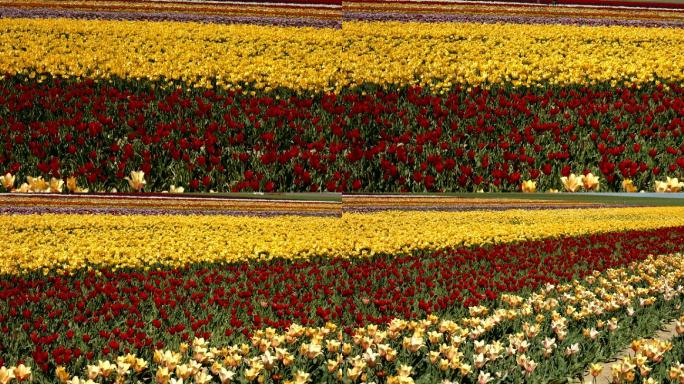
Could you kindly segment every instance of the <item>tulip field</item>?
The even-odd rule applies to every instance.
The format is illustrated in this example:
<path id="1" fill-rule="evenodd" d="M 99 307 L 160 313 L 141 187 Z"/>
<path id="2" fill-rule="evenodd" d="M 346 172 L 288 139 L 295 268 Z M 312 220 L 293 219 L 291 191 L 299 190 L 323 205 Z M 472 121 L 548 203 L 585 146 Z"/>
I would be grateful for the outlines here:
<path id="1" fill-rule="evenodd" d="M 0 259 L 0 378 L 5 382 L 242 382 L 366 382 L 541 382 L 580 378 L 600 369 L 614 355 L 631 346 L 635 352 L 619 361 L 618 382 L 630 376 L 674 383 L 682 377 L 681 354 L 684 330 L 684 241 L 684 205 L 680 199 L 600 197 L 565 194 L 498 195 L 489 197 L 434 195 L 344 195 L 236 196 L 97 194 L 17 193 L 0 196 L 0 228 L 8 245 Z M 677 323 L 675 336 L 658 342 L 648 338 L 668 320 Z"/>
<path id="2" fill-rule="evenodd" d="M 0 168 L 16 178 L 7 190 L 35 190 L 28 178 L 72 180 L 70 190 L 159 192 L 182 187 L 185 192 L 426 192 L 520 191 L 523 181 L 534 181 L 539 191 L 563 190 L 559 177 L 591 174 L 600 178 L 600 191 L 680 190 L 681 186 L 658 188 L 656 183 L 684 177 L 684 71 L 684 37 L 679 27 L 591 26 L 586 25 L 449 22 L 347 21 L 342 28 L 291 27 L 240 24 L 4 17 L 0 19 L 0 105 Z M 126 182 L 132 172 L 144 172 L 145 185 Z M 668 10 L 671 18 L 683 14 Z"/>
<path id="3" fill-rule="evenodd" d="M 384 0 L 0 0 L 0 335 L 0 384 L 190 384 L 226 383 L 291 384 L 684 383 L 684 3 L 680 0 L 542 0 L 538 1 Z"/>

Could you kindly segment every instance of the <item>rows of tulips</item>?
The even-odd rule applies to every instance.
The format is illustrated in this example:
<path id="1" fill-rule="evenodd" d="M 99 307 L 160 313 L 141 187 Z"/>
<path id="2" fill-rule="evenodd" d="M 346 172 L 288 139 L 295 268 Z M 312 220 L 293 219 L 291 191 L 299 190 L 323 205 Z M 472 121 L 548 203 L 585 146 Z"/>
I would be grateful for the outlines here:
<path id="1" fill-rule="evenodd" d="M 304 28 L 171 22 L 145 22 L 96 20 L 0 18 L 0 72 L 42 79 L 47 75 L 72 78 L 92 77 L 106 81 L 118 77 L 132 80 L 179 81 L 194 87 L 230 89 L 248 84 L 262 90 L 287 89 L 297 91 L 328 92 L 377 84 L 391 88 L 395 86 L 429 85 L 444 93 L 456 85 L 484 86 L 506 84 L 520 87 L 558 84 L 567 86 L 606 83 L 616 86 L 653 83 L 657 80 L 679 83 L 684 79 L 684 57 L 677 54 L 684 41 L 680 28 L 584 27 L 561 25 L 542 25 L 457 23 L 345 22 L 343 28 Z"/>
<path id="2" fill-rule="evenodd" d="M 266 328 L 283 331 L 295 325 L 321 327 L 330 322 L 336 324 L 344 339 L 352 336 L 356 327 L 381 327 L 396 318 L 414 321 L 430 315 L 455 319 L 464 318 L 486 308 L 506 303 L 511 294 L 529 297 L 547 285 L 566 284 L 607 270 L 643 260 L 649 255 L 684 251 L 684 226 L 646 231 L 630 231 L 476 247 L 464 247 L 405 255 L 385 255 L 362 259 L 327 258 L 322 260 L 251 262 L 224 265 L 196 264 L 178 269 L 85 269 L 64 275 L 41 271 L 16 276 L 6 275 L 0 278 L 0 333 L 0 365 L 29 364 L 42 375 L 51 375 L 58 364 L 79 370 L 88 364 L 130 353 L 150 361 L 155 349 L 176 348 L 196 337 L 205 339 L 218 346 L 246 342 Z M 307 364 L 306 372 L 319 379 L 323 368 Z M 649 316 L 637 320 L 646 324 L 653 321 Z M 426 366 L 415 366 L 424 375 Z M 647 291 L 642 288 L 635 291 L 640 295 Z M 653 267 L 653 274 L 663 272 Z"/>
<path id="3" fill-rule="evenodd" d="M 568 87 L 550 86 L 545 89 L 522 89 L 498 87 L 489 90 L 453 88 L 443 96 L 417 86 L 389 91 L 372 88 L 335 94 L 297 94 L 286 91 L 266 93 L 157 87 L 155 83 L 123 81 L 103 82 L 52 79 L 41 82 L 19 77 L 6 77 L 0 84 L 0 172 L 17 178 L 15 189 L 31 192 L 31 179 L 49 189 L 80 191 L 263 191 L 522 191 L 524 181 L 539 191 L 568 189 L 560 180 L 575 175 L 600 177 L 600 191 L 670 190 L 665 179 L 681 179 L 684 171 L 684 88 L 674 85 Z"/>
<path id="4" fill-rule="evenodd" d="M 61 318 L 65 311 L 56 299 L 40 304 L 52 307 L 36 315 L 28 308 L 18 309 L 7 318 L 25 324 L 11 331 L 19 336 L 2 338 L 2 355 L 10 354 L 11 361 L 0 361 L 0 378 L 3 382 L 37 380 L 41 382 L 56 380 L 69 383 L 151 381 L 164 384 L 191 380 L 198 383 L 229 382 L 307 383 L 312 382 L 386 382 L 390 383 L 443 382 L 481 383 L 498 382 L 520 383 L 581 376 L 587 366 L 593 373 L 597 367 L 590 365 L 619 351 L 635 338 L 646 337 L 659 327 L 661 320 L 675 317 L 683 302 L 684 259 L 680 253 L 648 258 L 601 272 L 584 273 L 584 278 L 568 282 L 548 283 L 532 291 L 502 293 L 498 300 L 460 310 L 458 314 L 420 316 L 412 320 L 395 318 L 386 324 L 343 329 L 331 322 L 318 325 L 290 324 L 285 330 L 269 327 L 253 330 L 241 340 L 227 341 L 196 330 L 193 338 L 183 329 L 172 328 L 183 335 L 172 342 L 147 343 L 148 337 L 144 331 L 134 331 L 135 326 L 153 328 L 156 322 L 139 313 L 137 321 L 119 322 L 112 320 L 116 313 L 128 312 L 125 305 L 107 307 L 105 321 L 118 326 L 112 331 L 102 329 L 93 335 L 68 330 L 49 337 L 40 335 L 50 322 L 61 323 L 60 327 L 88 326 L 87 318 L 74 322 Z M 77 288 L 63 286 L 46 290 L 54 297 L 60 296 L 69 301 L 73 291 L 91 285 L 109 299 L 118 297 L 114 283 L 96 285 L 92 276 Z M 202 299 L 200 306 L 182 302 L 187 317 L 207 303 Z M 666 349 L 644 348 L 638 350 L 643 358 L 651 352 L 664 354 Z M 35 288 L 25 301 L 33 301 L 40 295 Z M 137 339 L 138 347 L 129 346 L 128 339 Z M 633 375 L 634 365 L 624 370 L 626 383 L 630 368 Z M 154 280 L 146 284 L 153 290 Z M 30 357 L 16 358 L 30 352 Z M 197 319 L 200 328 L 204 319 Z"/>
<path id="5" fill-rule="evenodd" d="M 55 214 L 0 214 L 0 230 L 6 243 L 23 245 L 6 249 L 0 256 L 0 274 L 14 275 L 38 271 L 68 274 L 90 267 L 114 270 L 156 268 L 180 268 L 198 263 L 223 264 L 273 260 L 315 260 L 323 258 L 361 259 L 383 254 L 395 255 L 418 251 L 538 240 L 613 232 L 618 228 L 625 231 L 651 230 L 684 226 L 684 207 L 606 207 L 551 209 L 512 209 L 500 211 L 385 211 L 370 213 L 344 213 L 340 216 L 312 217 L 285 214 L 271 217 L 219 215 L 151 215 L 129 214 L 120 215 L 59 213 Z"/>

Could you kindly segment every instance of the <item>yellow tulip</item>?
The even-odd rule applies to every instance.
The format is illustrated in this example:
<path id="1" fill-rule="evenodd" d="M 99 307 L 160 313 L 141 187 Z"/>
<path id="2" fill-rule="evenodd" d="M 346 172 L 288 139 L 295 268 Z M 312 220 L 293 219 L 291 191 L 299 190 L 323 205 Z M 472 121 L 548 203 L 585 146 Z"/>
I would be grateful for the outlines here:
<path id="1" fill-rule="evenodd" d="M 169 192 L 171 193 L 175 193 L 179 194 L 184 192 L 184 187 L 180 186 L 176 187 L 173 185 L 171 185 L 170 188 Z"/>
<path id="2" fill-rule="evenodd" d="M 204 371 L 198 371 L 194 376 L 194 383 L 197 384 L 207 384 L 211 383 L 213 378 L 211 375 Z"/>
<path id="3" fill-rule="evenodd" d="M 326 363 L 326 367 L 329 373 L 331 373 L 338 369 L 339 365 L 340 364 L 338 360 L 329 359 Z"/>
<path id="4" fill-rule="evenodd" d="M 3 366 L 1 367 L 0 368 L 0 384 L 6 384 L 10 382 L 15 376 L 14 372 L 14 368 L 9 368 L 9 369 Z"/>
<path id="5" fill-rule="evenodd" d="M 523 193 L 532 193 L 536 192 L 536 182 L 531 180 L 527 180 L 522 183 L 522 184 L 521 188 Z"/>
<path id="6" fill-rule="evenodd" d="M 27 193 L 31 192 L 30 188 L 28 184 L 29 183 L 22 183 L 22 185 L 17 189 L 12 190 L 12 192 L 23 193 Z"/>
<path id="7" fill-rule="evenodd" d="M 77 188 L 78 188 L 77 185 L 76 177 L 71 176 L 73 177 L 67 177 L 67 183 L 66 183 L 68 191 L 74 193 L 72 192 L 76 192 Z"/>
<path id="8" fill-rule="evenodd" d="M 89 190 L 87 188 L 85 189 L 78 187 L 76 177 L 68 177 L 66 182 L 67 188 L 71 193 L 87 193 Z"/>
<path id="9" fill-rule="evenodd" d="M 155 378 L 157 384 L 165 384 L 169 382 L 170 376 L 169 370 L 165 367 L 159 367 L 156 373 Z"/>
<path id="10" fill-rule="evenodd" d="M 87 369 L 87 374 L 89 379 L 96 379 L 101 374 L 101 370 L 99 366 L 95 365 L 88 365 L 86 369 Z"/>
<path id="11" fill-rule="evenodd" d="M 655 183 L 655 192 L 660 193 L 668 192 L 668 183 L 666 182 L 656 180 Z"/>
<path id="12" fill-rule="evenodd" d="M 69 379 L 69 375 L 64 366 L 58 366 L 57 368 L 56 366 L 55 374 L 58 380 L 62 383 L 66 383 Z"/>
<path id="13" fill-rule="evenodd" d="M 14 189 L 15 177 L 9 173 L 5 174 L 7 175 L 1 176 L 0 177 L 0 181 L 5 189 L 9 191 L 11 191 Z"/>
<path id="14" fill-rule="evenodd" d="M 261 371 L 262 370 L 253 367 L 252 368 L 248 368 L 244 373 L 245 377 L 248 381 L 252 381 L 255 380 Z"/>
<path id="15" fill-rule="evenodd" d="M 14 371 L 14 375 L 17 380 L 19 381 L 30 380 L 32 375 L 31 368 L 24 365 L 25 364 L 20 364 L 19 366 L 15 367 Z"/>
<path id="16" fill-rule="evenodd" d="M 583 175 L 578 176 L 573 173 L 568 177 L 561 177 L 561 182 L 567 192 L 576 192 L 582 187 L 584 179 Z"/>
<path id="17" fill-rule="evenodd" d="M 133 190 L 138 192 L 142 190 L 146 184 L 146 182 L 144 178 L 144 172 L 142 171 L 134 172 L 136 171 L 131 171 L 130 177 L 131 178 L 127 177 L 124 179 L 128 181 L 129 185 Z"/>
<path id="18" fill-rule="evenodd" d="M 673 193 L 680 192 L 684 187 L 684 182 L 679 182 L 678 178 L 673 178 L 667 177 L 667 182 L 668 192 L 675 192 Z"/>
<path id="19" fill-rule="evenodd" d="M 593 173 L 588 173 L 583 179 L 583 185 L 586 190 L 592 190 L 597 191 L 599 188 L 599 177 L 592 174 Z"/>
<path id="20" fill-rule="evenodd" d="M 298 370 L 295 375 L 294 380 L 294 384 L 305 384 L 309 382 L 310 378 L 310 374 L 300 370 Z"/>
<path id="21" fill-rule="evenodd" d="M 624 373 L 624 379 L 628 382 L 633 382 L 635 379 L 635 375 L 636 375 L 635 371 L 631 370 L 630 370 Z"/>
<path id="22" fill-rule="evenodd" d="M 47 182 L 43 180 L 43 176 L 35 178 L 28 175 L 27 180 L 29 188 L 29 192 L 46 192 L 49 190 L 49 186 Z"/>
<path id="23" fill-rule="evenodd" d="M 637 188 L 633 185 L 633 181 L 630 179 L 626 179 L 622 181 L 622 187 L 626 192 L 633 193 L 637 192 Z"/>
<path id="24" fill-rule="evenodd" d="M 136 358 L 134 363 L 133 366 L 136 373 L 140 373 L 143 370 L 148 367 L 148 362 L 145 360 L 141 358 Z"/>
<path id="25" fill-rule="evenodd" d="M 192 374 L 193 373 L 191 367 L 185 364 L 181 364 L 176 366 L 175 372 L 177 376 L 183 379 L 188 379 Z"/>
<path id="26" fill-rule="evenodd" d="M 53 177 L 50 181 L 49 186 L 49 192 L 54 193 L 61 193 L 63 187 L 64 181 L 60 179 L 57 179 Z"/>

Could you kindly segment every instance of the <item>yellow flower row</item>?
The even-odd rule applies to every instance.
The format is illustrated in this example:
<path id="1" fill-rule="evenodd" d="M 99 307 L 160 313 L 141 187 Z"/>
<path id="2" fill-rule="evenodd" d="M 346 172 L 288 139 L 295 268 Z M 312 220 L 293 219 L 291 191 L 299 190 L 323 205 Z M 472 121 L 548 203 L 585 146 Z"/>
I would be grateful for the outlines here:
<path id="1" fill-rule="evenodd" d="M 449 319 L 431 315 L 421 320 L 395 319 L 385 326 L 370 325 L 355 329 L 352 337 L 345 336 L 335 324 L 329 323 L 322 327 L 304 327 L 293 323 L 285 333 L 269 328 L 255 331 L 248 344 L 213 346 L 203 339 L 195 338 L 191 345 L 182 343 L 177 350 L 156 350 L 150 362 L 131 354 L 119 356 L 113 363 L 107 360 L 88 365 L 82 373 L 70 373 L 63 367 L 56 367 L 55 376 L 60 382 L 72 384 L 91 383 L 103 378 L 127 381 L 138 375 L 153 376 L 156 384 L 166 384 L 191 379 L 197 383 L 238 381 L 243 378 L 249 381 L 261 380 L 276 373 L 293 372 L 291 377 L 280 377 L 287 383 L 305 384 L 315 382 L 312 376 L 324 370 L 332 381 L 366 382 L 371 374 L 397 372 L 386 377 L 388 383 L 414 383 L 414 378 L 426 373 L 424 367 L 416 369 L 407 363 L 414 361 L 428 361 L 432 370 L 447 373 L 451 377 L 486 383 L 496 376 L 494 370 L 505 368 L 509 374 L 527 378 L 534 374 L 539 363 L 562 356 L 569 358 L 583 355 L 587 346 L 629 324 L 626 318 L 635 315 L 635 307 L 644 308 L 678 298 L 683 294 L 675 288 L 684 276 L 684 260 L 680 253 L 646 259 L 623 268 L 594 273 L 583 280 L 556 286 L 548 285 L 526 298 L 515 295 L 503 295 L 500 307 L 471 307 L 468 317 Z M 660 343 L 648 346 L 640 342 L 638 351 L 642 365 L 661 357 L 668 345 Z M 30 378 L 31 368 L 21 365 L 17 367 L 0 368 L 0 379 L 16 377 Z M 581 339 L 567 337 L 583 326 Z M 590 372 L 600 372 L 601 366 L 594 364 L 590 366 Z M 491 338 L 494 329 L 497 335 Z"/>
<path id="2" fill-rule="evenodd" d="M 430 84 L 438 88 L 461 84 L 481 84 L 507 82 L 517 85 L 622 82 L 639 83 L 658 79 L 677 82 L 684 80 L 684 35 L 675 29 L 620 27 L 585 27 L 554 25 L 539 25 L 448 23 L 346 22 L 341 30 L 240 25 L 214 25 L 162 22 L 0 19 L 0 72 L 33 75 L 37 72 L 65 76 L 111 77 L 182 80 L 197 86 L 209 86 L 214 79 L 220 87 L 230 87 L 239 82 L 252 82 L 259 88 L 287 87 L 298 90 L 335 90 L 368 82 L 382 84 Z"/>
<path id="3" fill-rule="evenodd" d="M 0 273 L 16 274 L 28 270 L 46 270 L 70 271 L 91 264 L 117 267 L 142 267 L 157 263 L 170 266 L 178 266 L 200 262 L 231 262 L 275 258 L 306 258 L 314 256 L 341 257 L 362 257 L 380 253 L 407 252 L 420 249 L 437 249 L 451 246 L 488 244 L 620 230 L 648 229 L 684 225 L 684 207 L 650 207 L 638 208 L 527 210 L 452 212 L 406 212 L 390 211 L 370 214 L 344 213 L 342 218 L 287 216 L 265 218 L 232 216 L 125 216 L 50 214 L 40 215 L 0 215 L 0 232 L 7 247 L 0 257 Z"/>
<path id="4" fill-rule="evenodd" d="M 162 79 L 181 80 L 197 86 L 209 86 L 212 80 L 216 80 L 218 85 L 227 87 L 238 82 L 253 82 L 260 88 L 283 86 L 295 89 L 330 89 L 340 70 L 339 57 L 344 38 L 337 30 L 328 29 L 164 22 L 108 21 L 90 21 L 63 19 L 40 20 L 20 19 L 0 19 L 0 72 L 19 73 L 45 72 L 55 75 L 101 78 L 118 77 L 132 79 Z"/>
<path id="5" fill-rule="evenodd" d="M 595 83 L 609 81 L 624 81 L 639 83 L 659 78 L 676 81 L 684 80 L 684 54 L 678 51 L 684 46 L 684 36 L 675 30 L 620 27 L 584 27 L 553 25 L 531 25 L 503 24 L 491 25 L 460 23 L 349 23 L 345 24 L 346 34 L 351 44 L 342 56 L 342 62 L 349 63 L 352 85 L 367 82 L 407 84 L 414 82 L 448 88 L 454 84 L 475 84 L 509 82 L 515 85 Z"/>

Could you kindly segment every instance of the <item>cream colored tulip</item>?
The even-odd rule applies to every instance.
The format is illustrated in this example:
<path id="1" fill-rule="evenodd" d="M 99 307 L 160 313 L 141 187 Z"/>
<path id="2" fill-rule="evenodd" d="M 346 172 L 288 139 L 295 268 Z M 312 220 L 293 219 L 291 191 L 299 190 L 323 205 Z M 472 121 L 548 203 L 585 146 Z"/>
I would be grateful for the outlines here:
<path id="1" fill-rule="evenodd" d="M 14 375 L 15 377 L 18 381 L 31 380 L 32 375 L 31 368 L 24 365 L 25 364 L 21 364 L 14 368 Z"/>
<path id="2" fill-rule="evenodd" d="M 49 186 L 49 192 L 54 193 L 61 193 L 63 188 L 64 181 L 60 179 L 57 179 L 53 177 L 50 181 Z"/>
<path id="3" fill-rule="evenodd" d="M 27 180 L 30 192 L 46 192 L 50 189 L 48 183 L 44 180 L 42 176 L 36 178 L 29 176 L 28 175 Z"/>
<path id="4" fill-rule="evenodd" d="M 157 384 L 165 384 L 169 382 L 170 378 L 170 374 L 169 370 L 165 367 L 159 367 L 157 371 L 156 370 L 155 379 Z"/>
<path id="5" fill-rule="evenodd" d="M 194 383 L 197 384 L 207 384 L 211 383 L 213 378 L 208 372 L 206 369 L 205 369 L 198 372 L 194 375 Z"/>
<path id="6" fill-rule="evenodd" d="M 184 364 L 181 364 L 176 366 L 175 372 L 177 376 L 183 379 L 188 379 L 192 374 L 192 370 L 188 365 Z"/>
<path id="7" fill-rule="evenodd" d="M 144 178 L 144 171 L 131 171 L 130 175 L 131 176 L 124 179 L 128 181 L 130 187 L 135 191 L 138 192 L 142 190 L 146 184 L 146 182 Z"/>
<path id="8" fill-rule="evenodd" d="M 15 379 L 14 369 L 13 367 L 7 368 L 3 366 L 1 367 L 0 368 L 0 384 L 6 384 L 10 382 L 14 377 Z"/>
<path id="9" fill-rule="evenodd" d="M 673 178 L 667 177 L 667 182 L 668 192 L 674 192 L 672 193 L 680 192 L 683 188 L 684 190 L 684 182 L 679 182 L 678 178 Z"/>
<path id="10" fill-rule="evenodd" d="M 305 384 L 309 382 L 310 380 L 310 374 L 305 372 L 301 370 L 298 370 L 295 375 L 294 380 L 294 384 Z"/>
<path id="11" fill-rule="evenodd" d="M 575 192 L 579 190 L 583 186 L 584 178 L 583 174 L 578 176 L 573 173 L 568 177 L 561 177 L 561 182 L 567 192 Z"/>
<path id="12" fill-rule="evenodd" d="M 235 375 L 235 372 L 225 369 L 227 368 L 221 367 L 218 373 L 219 378 L 222 384 L 225 384 L 231 381 Z"/>
<path id="13" fill-rule="evenodd" d="M 184 187 L 180 186 L 177 187 L 171 184 L 169 192 L 172 193 L 178 193 L 176 194 L 184 193 Z"/>
<path id="14" fill-rule="evenodd" d="M 655 192 L 660 193 L 668 192 L 668 183 L 666 182 L 656 180 L 655 183 Z"/>
<path id="15" fill-rule="evenodd" d="M 93 365 L 88 365 L 86 369 L 87 369 L 88 378 L 91 379 L 95 379 L 101 374 L 101 370 L 99 366 Z"/>
<path id="16" fill-rule="evenodd" d="M 28 184 L 29 183 L 22 183 L 20 187 L 16 189 L 12 190 L 12 192 L 23 193 L 27 193 L 31 192 L 30 187 Z"/>

